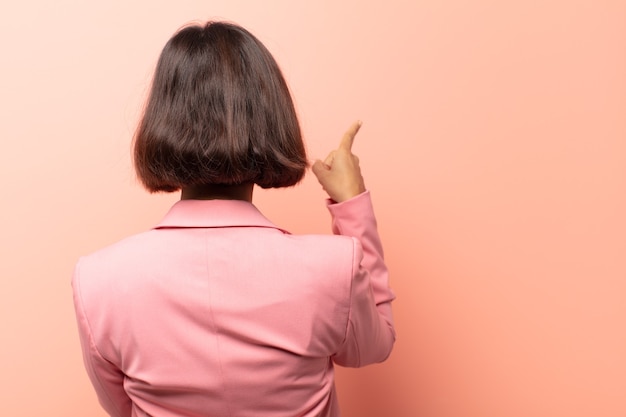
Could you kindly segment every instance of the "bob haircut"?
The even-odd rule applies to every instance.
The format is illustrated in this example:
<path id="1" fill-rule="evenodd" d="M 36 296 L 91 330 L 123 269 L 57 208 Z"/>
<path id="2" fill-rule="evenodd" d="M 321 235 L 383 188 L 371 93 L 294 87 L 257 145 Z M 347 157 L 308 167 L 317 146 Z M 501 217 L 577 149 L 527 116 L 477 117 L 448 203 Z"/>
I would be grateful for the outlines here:
<path id="1" fill-rule="evenodd" d="M 249 32 L 240 26 L 223 22 L 209 22 L 202 26 L 196 25 L 182 28 L 166 44 L 159 58 L 147 103 L 134 139 L 134 164 L 139 179 L 149 192 L 171 192 L 191 186 L 206 185 L 233 185 L 255 183 L 264 188 L 291 187 L 301 180 L 307 167 L 306 154 L 296 113 L 287 85 L 276 62 L 264 45 Z"/>

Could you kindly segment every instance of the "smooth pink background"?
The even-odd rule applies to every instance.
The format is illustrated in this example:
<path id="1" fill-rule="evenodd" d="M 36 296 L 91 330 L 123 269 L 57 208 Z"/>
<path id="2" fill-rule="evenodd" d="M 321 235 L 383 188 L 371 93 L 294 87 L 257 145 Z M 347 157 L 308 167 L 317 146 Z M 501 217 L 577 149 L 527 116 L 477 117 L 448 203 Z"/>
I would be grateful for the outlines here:
<path id="1" fill-rule="evenodd" d="M 389 362 L 361 370 L 339 370 L 338 390 L 345 416 L 448 417 L 623 417 L 626 413 L 626 5 L 623 1 L 399 1 L 371 2 L 349 1 L 119 1 L 35 1 L 0 5 L 0 115 L 0 172 L 4 185 L 0 224 L 1 416 L 102 416 L 81 362 L 68 282 L 77 257 L 155 224 L 177 196 L 150 196 L 136 183 L 130 161 L 130 141 L 159 51 L 172 33 L 185 22 L 219 17 L 235 21 L 252 30 L 278 58 L 295 96 L 311 158 L 324 157 L 354 118 L 365 122 L 355 146 L 376 206 L 397 300 L 395 310 L 399 340 Z M 298 233 L 329 231 L 322 192 L 311 174 L 299 188 L 256 192 L 255 203 L 275 222 Z"/>

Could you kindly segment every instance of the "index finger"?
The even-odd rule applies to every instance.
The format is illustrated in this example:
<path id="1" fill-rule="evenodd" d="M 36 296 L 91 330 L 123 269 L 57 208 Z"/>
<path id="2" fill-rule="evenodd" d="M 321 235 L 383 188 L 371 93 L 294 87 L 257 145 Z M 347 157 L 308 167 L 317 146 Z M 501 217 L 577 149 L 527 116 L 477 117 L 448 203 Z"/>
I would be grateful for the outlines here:
<path id="1" fill-rule="evenodd" d="M 362 124 L 360 120 L 353 123 L 350 128 L 346 131 L 340 143 L 339 148 L 341 149 L 345 149 L 349 151 L 351 150 L 354 140 L 354 139 Z"/>

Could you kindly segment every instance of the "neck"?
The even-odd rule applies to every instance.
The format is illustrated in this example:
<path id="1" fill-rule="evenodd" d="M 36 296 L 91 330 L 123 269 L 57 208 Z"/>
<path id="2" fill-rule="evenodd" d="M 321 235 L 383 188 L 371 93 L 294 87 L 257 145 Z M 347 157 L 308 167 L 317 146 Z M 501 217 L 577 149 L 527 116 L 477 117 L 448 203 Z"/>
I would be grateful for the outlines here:
<path id="1" fill-rule="evenodd" d="M 182 189 L 181 196 L 181 200 L 193 199 L 200 200 L 222 199 L 227 200 L 240 200 L 252 202 L 252 197 L 254 184 L 250 183 L 249 184 L 233 185 L 201 185 L 186 187 Z"/>

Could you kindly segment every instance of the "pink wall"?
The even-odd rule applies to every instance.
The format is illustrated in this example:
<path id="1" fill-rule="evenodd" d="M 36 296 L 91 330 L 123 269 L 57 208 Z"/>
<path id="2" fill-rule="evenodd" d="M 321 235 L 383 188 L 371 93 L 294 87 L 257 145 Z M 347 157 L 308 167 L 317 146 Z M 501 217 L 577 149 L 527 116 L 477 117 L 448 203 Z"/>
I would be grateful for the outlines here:
<path id="1" fill-rule="evenodd" d="M 276 54 L 294 92 L 312 158 L 325 155 L 348 124 L 358 117 L 366 121 L 355 146 L 376 204 L 397 298 L 395 309 L 400 340 L 389 362 L 362 370 L 340 370 L 338 385 L 345 416 L 446 417 L 622 417 L 626 415 L 626 122 L 626 3 L 619 1 L 388 1 L 384 2 L 202 1 L 34 1 L 2 6 L 0 21 L 1 70 L 0 85 L 0 172 L 4 182 L 0 243 L 1 416 L 103 416 L 82 367 L 68 283 L 76 257 L 154 224 L 176 196 L 148 196 L 135 183 L 129 160 L 129 143 L 153 64 L 166 39 L 182 24 L 193 19 L 225 17 L 249 27 Z M 295 232 L 321 232 L 329 230 L 321 192 L 311 174 L 299 189 L 256 193 L 256 203 L 271 218 Z"/>

